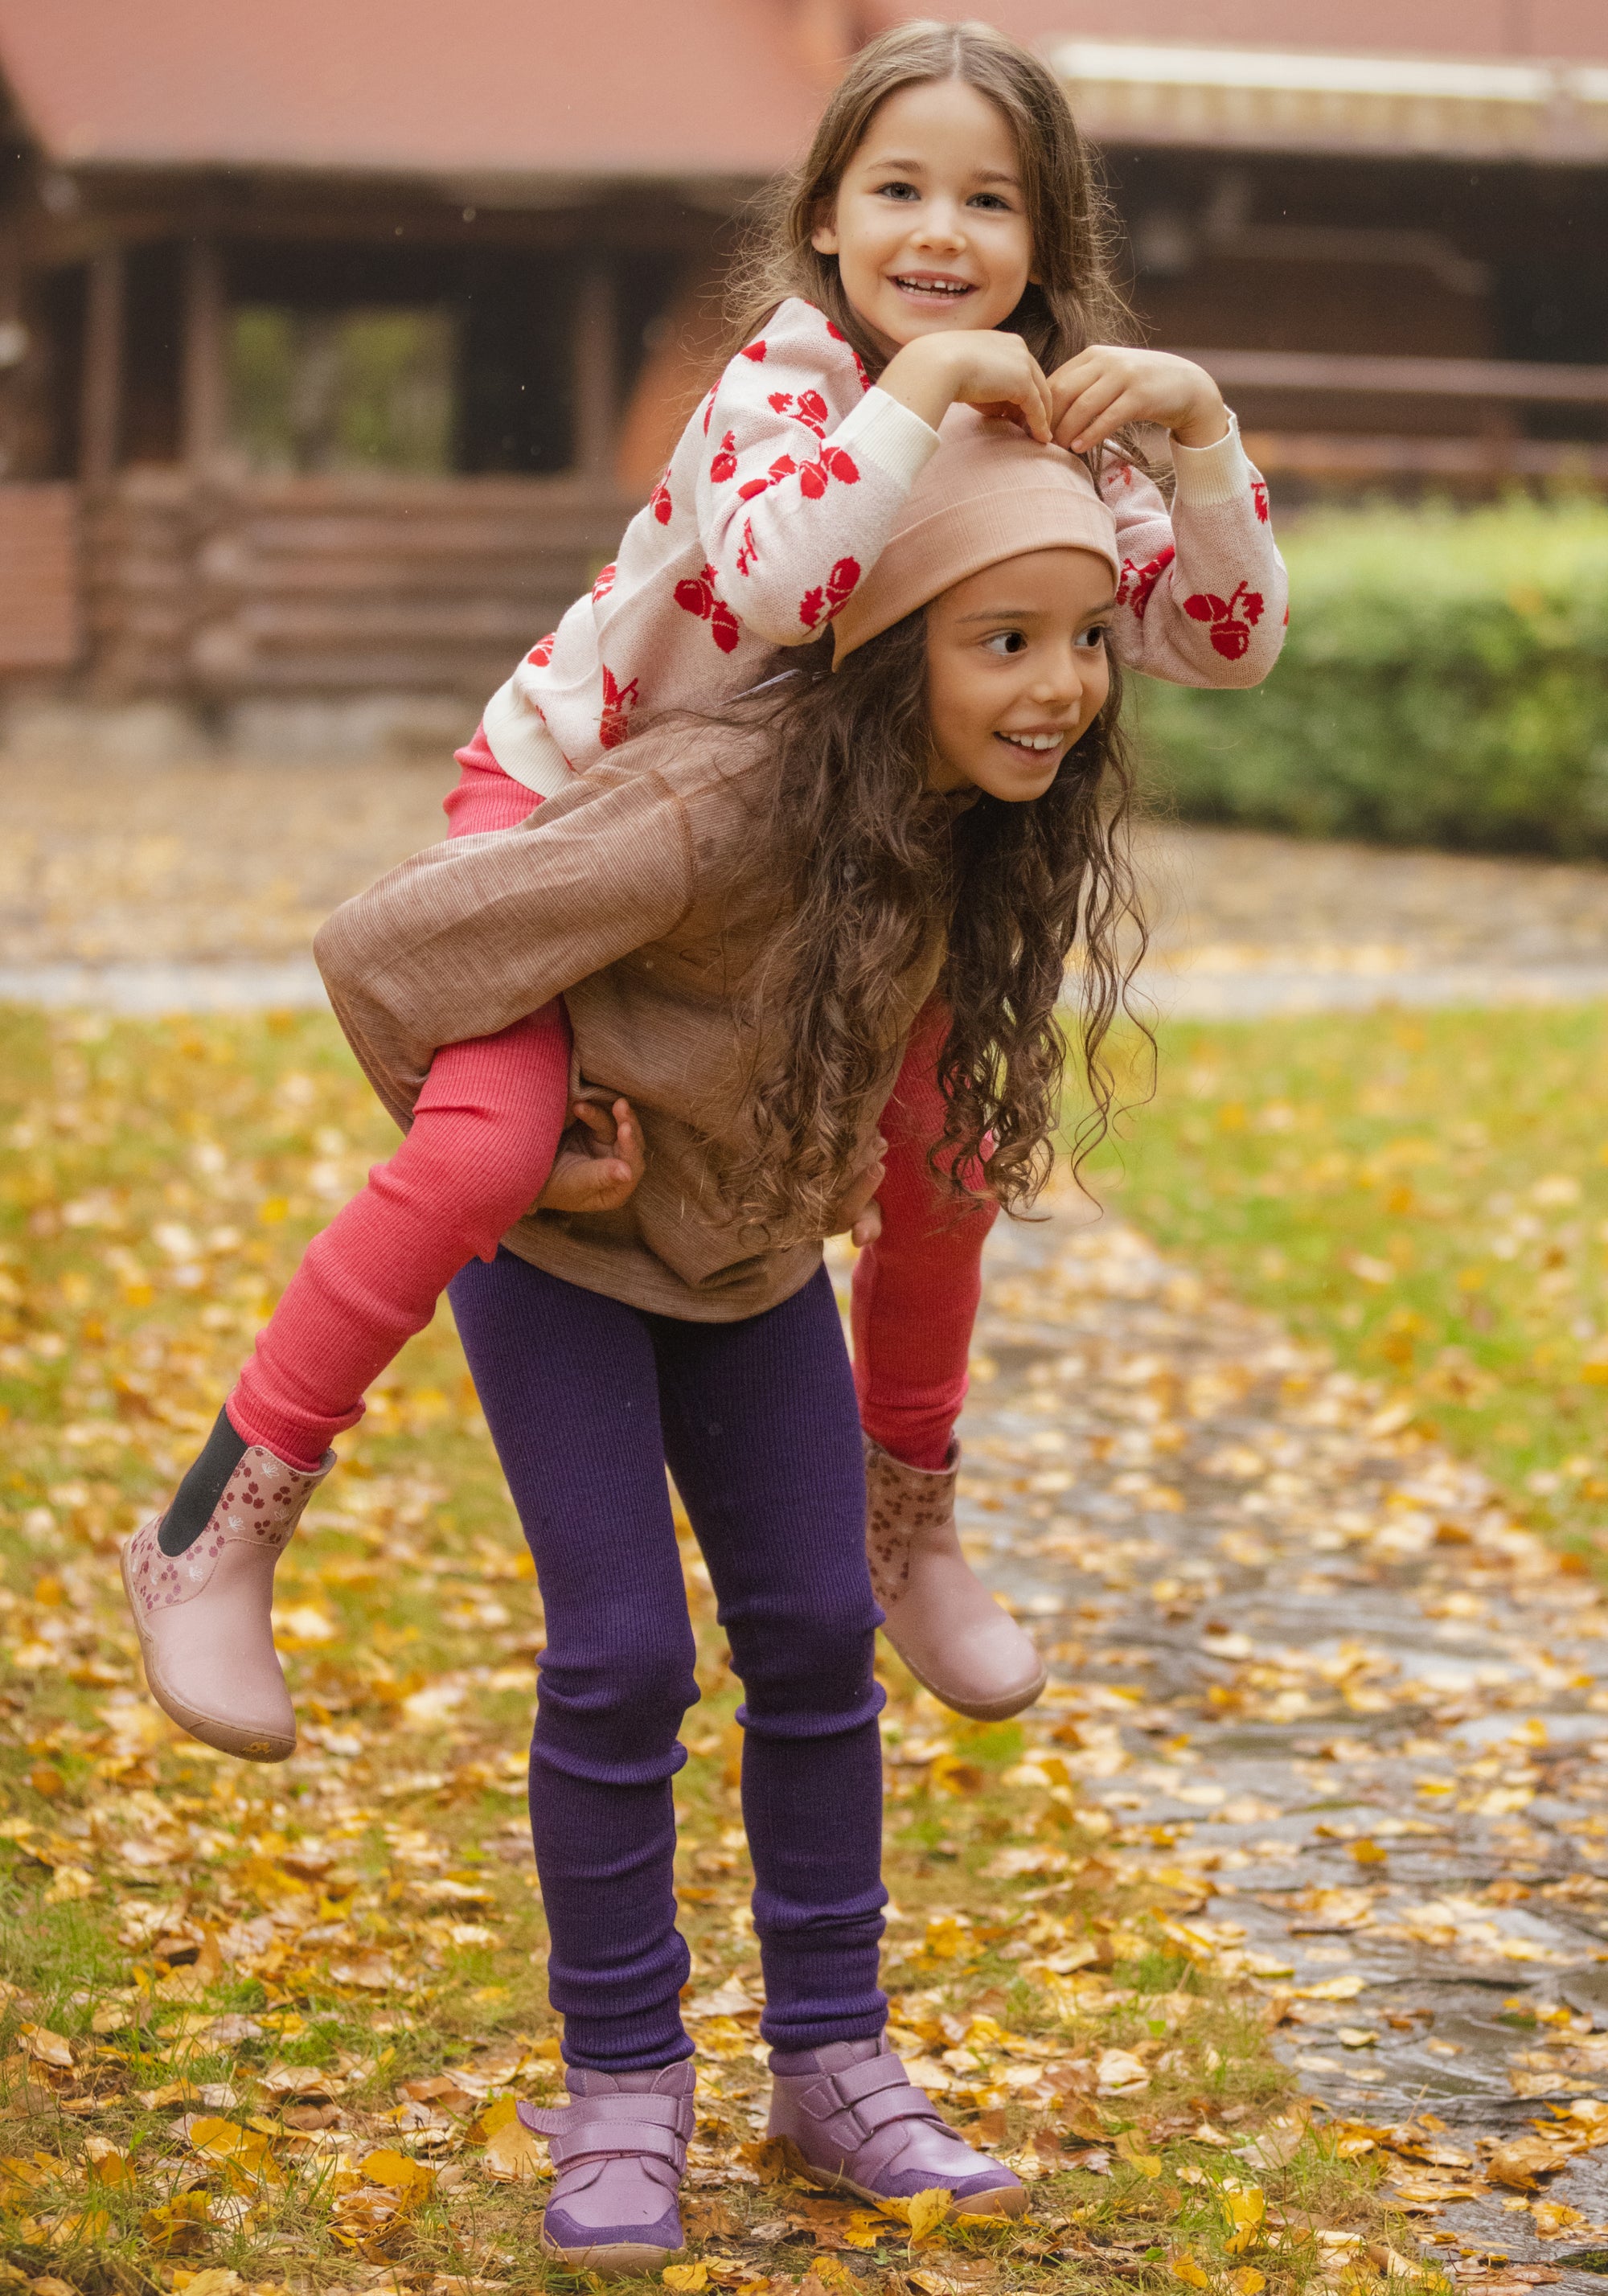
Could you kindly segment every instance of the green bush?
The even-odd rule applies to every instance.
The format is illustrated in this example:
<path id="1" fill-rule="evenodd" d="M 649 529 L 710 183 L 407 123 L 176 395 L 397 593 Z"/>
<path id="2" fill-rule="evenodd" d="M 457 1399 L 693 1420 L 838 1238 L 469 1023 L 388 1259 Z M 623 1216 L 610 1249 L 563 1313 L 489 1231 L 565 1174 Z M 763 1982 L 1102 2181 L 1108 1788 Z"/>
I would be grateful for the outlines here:
<path id="1" fill-rule="evenodd" d="M 1143 682 L 1136 719 L 1153 791 L 1185 818 L 1390 842 L 1575 856 L 1608 855 L 1608 508 L 1585 501 L 1549 506 L 1522 499 L 1475 512 L 1390 507 L 1311 514 L 1285 537 L 1292 587 L 1291 626 L 1282 660 L 1265 685 L 1248 692 L 1204 693 Z"/>

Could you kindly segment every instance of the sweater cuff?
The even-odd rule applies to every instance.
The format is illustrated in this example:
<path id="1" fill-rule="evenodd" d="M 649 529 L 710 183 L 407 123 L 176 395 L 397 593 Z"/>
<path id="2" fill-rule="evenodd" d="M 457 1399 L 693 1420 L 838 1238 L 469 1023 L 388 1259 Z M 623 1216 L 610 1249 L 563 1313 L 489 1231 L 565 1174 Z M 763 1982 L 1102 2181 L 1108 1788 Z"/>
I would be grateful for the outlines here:
<path id="1" fill-rule="evenodd" d="M 511 677 L 485 707 L 483 725 L 487 743 L 496 763 L 510 778 L 546 799 L 559 795 L 573 783 L 573 773 L 537 711 L 523 698 Z"/>
<path id="2" fill-rule="evenodd" d="M 907 491 L 940 443 L 939 433 L 911 410 L 874 385 L 833 435 L 832 445 L 853 451 Z"/>
<path id="3" fill-rule="evenodd" d="M 1227 410 L 1228 431 L 1222 439 L 1205 448 L 1191 448 L 1172 439 L 1169 443 L 1176 480 L 1176 500 L 1190 506 L 1202 508 L 1222 505 L 1240 499 L 1251 488 L 1251 470 L 1241 442 L 1237 415 Z"/>

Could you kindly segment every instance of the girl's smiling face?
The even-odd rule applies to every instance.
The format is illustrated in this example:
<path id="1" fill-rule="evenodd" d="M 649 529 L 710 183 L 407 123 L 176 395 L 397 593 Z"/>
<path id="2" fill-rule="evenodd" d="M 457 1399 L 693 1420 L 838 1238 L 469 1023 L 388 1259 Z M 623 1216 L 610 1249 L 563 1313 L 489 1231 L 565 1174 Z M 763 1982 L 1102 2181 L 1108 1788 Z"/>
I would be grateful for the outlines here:
<path id="1" fill-rule="evenodd" d="M 1006 117 L 989 98 L 964 81 L 948 79 L 916 83 L 896 91 L 878 107 L 841 181 L 830 217 L 820 221 L 811 237 L 816 251 L 837 256 L 843 293 L 888 356 L 921 336 L 952 329 L 994 329 L 1014 310 L 1032 276 L 1032 249 L 1019 157 Z"/>
<path id="2" fill-rule="evenodd" d="M 1105 636 L 1115 603 L 1111 566 L 1092 551 L 1062 546 L 1026 554 L 984 570 L 937 597 L 926 610 L 927 692 L 933 753 L 929 786 L 944 793 L 972 787 L 1007 802 L 1030 801 L 1050 788 L 1068 751 L 1083 736 L 1106 701 L 1111 683 Z"/>

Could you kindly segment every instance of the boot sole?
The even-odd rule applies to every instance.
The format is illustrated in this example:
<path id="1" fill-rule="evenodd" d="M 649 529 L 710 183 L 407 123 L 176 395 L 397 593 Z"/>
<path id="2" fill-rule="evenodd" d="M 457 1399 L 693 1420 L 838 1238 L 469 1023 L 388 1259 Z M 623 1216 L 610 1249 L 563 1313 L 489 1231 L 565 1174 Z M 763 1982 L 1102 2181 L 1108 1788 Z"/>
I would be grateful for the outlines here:
<path id="1" fill-rule="evenodd" d="M 808 2161 L 795 2140 L 783 2136 L 779 2142 L 788 2166 L 803 2180 L 826 2191 L 847 2194 L 879 2208 L 887 2197 L 839 2172 L 827 2171 Z M 964 2195 L 958 2202 L 953 2200 L 947 2217 L 961 2213 L 1013 2218 L 1025 2214 L 1029 2204 L 1027 2187 L 1016 2185 Z"/>
<path id="2" fill-rule="evenodd" d="M 574 2272 L 587 2271 L 606 2278 L 659 2272 L 669 2260 L 685 2255 L 685 2246 L 674 2250 L 643 2243 L 623 2243 L 567 2248 L 549 2239 L 544 2227 L 538 2241 L 542 2252 Z"/>
<path id="3" fill-rule="evenodd" d="M 216 1750 L 236 1758 L 261 1763 L 276 1763 L 286 1759 L 295 1751 L 296 1736 L 246 1728 L 224 1718 L 201 1714 L 166 1689 L 155 1665 L 153 1639 L 148 1635 L 129 1579 L 127 1562 L 130 1542 L 123 1549 L 119 1566 L 127 1603 L 136 1629 L 148 1690 L 157 1704 L 183 1731 Z"/>
<path id="4" fill-rule="evenodd" d="M 1026 1710 L 1038 1700 L 1047 1685 L 1047 1671 L 1042 1669 L 1031 1684 L 992 1700 L 967 1701 L 945 1692 L 900 1653 L 901 1661 L 920 1685 L 944 1706 L 969 1718 L 986 1721 L 1005 1720 Z"/>

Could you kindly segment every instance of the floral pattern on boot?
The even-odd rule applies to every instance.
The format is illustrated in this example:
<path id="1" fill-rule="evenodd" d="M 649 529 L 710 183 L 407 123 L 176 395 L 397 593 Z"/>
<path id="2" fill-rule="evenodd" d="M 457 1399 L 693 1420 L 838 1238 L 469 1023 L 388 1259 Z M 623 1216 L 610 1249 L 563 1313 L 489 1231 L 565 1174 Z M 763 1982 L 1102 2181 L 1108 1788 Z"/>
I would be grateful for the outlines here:
<path id="1" fill-rule="evenodd" d="M 295 1720 L 273 1640 L 271 1612 L 275 1567 L 314 1492 L 335 1464 L 332 1452 L 312 1473 L 292 1467 L 258 1444 L 244 1451 L 201 1533 L 181 1554 L 168 1556 L 159 1544 L 164 1514 L 151 1519 L 127 1542 L 121 1565 L 125 1593 L 139 1635 L 149 1689 L 159 1705 L 189 1734 L 226 1752 L 257 1760 L 283 1760 L 295 1749 Z"/>

